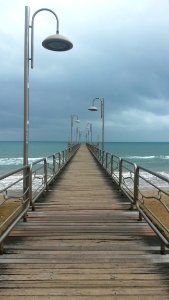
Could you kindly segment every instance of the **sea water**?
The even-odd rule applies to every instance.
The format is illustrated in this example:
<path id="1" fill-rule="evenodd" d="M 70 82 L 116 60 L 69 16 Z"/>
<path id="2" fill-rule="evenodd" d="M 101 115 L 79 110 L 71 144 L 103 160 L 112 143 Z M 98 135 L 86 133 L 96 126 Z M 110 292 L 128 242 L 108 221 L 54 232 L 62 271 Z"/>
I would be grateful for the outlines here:
<path id="1" fill-rule="evenodd" d="M 106 151 L 137 164 L 148 169 L 152 171 L 164 173 L 169 173 L 169 142 L 160 142 L 106 142 L 104 146 L 105 150 Z M 9 171 L 14 169 L 19 168 L 23 165 L 23 142 L 0 142 L 0 174 L 4 173 L 5 171 Z M 29 163 L 36 160 L 40 158 L 46 157 L 60 151 L 64 150 L 68 146 L 67 142 L 29 142 Z"/>
<path id="2" fill-rule="evenodd" d="M 120 143 L 105 143 L 105 150 L 127 160 L 128 160 L 136 164 L 152 171 L 157 172 L 169 174 L 169 143 L 167 142 L 122 142 Z"/>
<path id="3" fill-rule="evenodd" d="M 10 171 L 21 168 L 23 165 L 23 142 L 0 142 L 0 174 L 3 174 Z M 68 144 L 65 142 L 29 142 L 29 161 L 30 165 L 33 161 L 39 160 L 37 159 L 43 158 L 66 149 Z"/>
<path id="4" fill-rule="evenodd" d="M 19 169 L 24 166 L 23 165 L 23 142 L 0 142 L 0 176 L 12 171 Z M 28 160 L 30 165 L 33 161 L 34 161 L 38 160 L 42 158 L 47 157 L 51 155 L 66 149 L 68 145 L 68 143 L 64 142 L 29 142 L 29 158 Z M 19 182 L 17 183 L 10 188 L 13 190 L 21 190 L 23 186 L 23 182 L 19 180 L 23 177 L 20 173 L 18 173 L 4 179 L 0 181 L 0 190 L 2 190 L 13 183 L 17 181 Z M 34 186 L 33 189 L 37 189 L 40 183 L 41 185 L 42 180 L 35 180 L 34 178 L 33 183 Z"/>
<path id="5" fill-rule="evenodd" d="M 123 158 L 149 170 L 160 174 L 164 176 L 169 179 L 169 143 L 167 142 L 128 142 L 106 142 L 104 146 L 105 151 L 113 154 L 119 157 Z M 0 142 L 0 174 L 3 174 L 13 170 L 18 169 L 23 166 L 23 142 Z M 68 144 L 67 142 L 29 142 L 29 164 L 41 158 L 49 156 L 53 154 L 61 151 L 67 148 Z"/>
<path id="6" fill-rule="evenodd" d="M 154 172 L 165 178 L 169 181 L 169 143 L 167 142 L 122 142 L 120 143 L 105 143 L 105 151 L 112 153 L 117 156 L 122 158 L 148 170 L 151 172 Z M 141 169 L 139 173 L 142 177 L 147 179 L 142 181 L 140 179 L 140 184 L 147 189 L 152 187 L 146 181 L 146 180 L 150 181 L 152 184 L 162 188 L 169 189 L 169 185 L 167 181 L 161 179 L 157 176 L 152 175 L 152 174 Z M 126 176 L 130 176 L 129 175 L 126 171 Z"/>

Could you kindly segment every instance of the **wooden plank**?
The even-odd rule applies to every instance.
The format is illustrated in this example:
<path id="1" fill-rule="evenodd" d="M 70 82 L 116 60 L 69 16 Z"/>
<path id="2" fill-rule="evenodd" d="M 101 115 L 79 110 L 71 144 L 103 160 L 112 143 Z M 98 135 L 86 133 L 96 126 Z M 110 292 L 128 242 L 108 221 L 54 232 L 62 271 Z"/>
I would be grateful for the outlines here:
<path id="1" fill-rule="evenodd" d="M 146 300 L 152 300 L 152 295 L 146 295 L 146 299 L 144 295 L 133 295 L 135 296 L 129 295 L 117 295 L 105 296 L 104 294 L 104 300 Z M 99 295 L 95 296 L 93 294 L 90 298 L 90 296 L 81 296 L 83 295 L 73 296 L 70 295 L 66 296 L 57 296 L 57 300 L 99 300 L 103 300 L 103 295 Z M 38 296 L 38 295 L 32 297 L 24 295 L 24 300 L 47 300 L 45 299 L 52 300 L 56 300 L 56 296 L 54 295 L 55 296 L 48 295 L 47 297 L 43 295 Z M 15 296 L 11 295 L 13 296 L 7 295 L 9 296 L 2 296 L 1 294 L 1 300 L 18 300 L 23 299 L 23 296 L 18 296 L 20 295 Z M 160 294 L 160 300 L 168 300 L 168 295 L 166 296 L 161 296 Z M 157 295 L 153 295 L 153 300 L 159 300 L 159 296 Z"/>
<path id="2" fill-rule="evenodd" d="M 12 231 L 6 242 L 4 255 L 0 257 L 0 299 L 23 299 L 63 299 L 73 300 L 80 299 L 87 300 L 91 299 L 138 300 L 158 300 L 169 299 L 169 254 L 161 257 L 159 250 L 158 240 L 149 226 L 144 222 L 138 222 L 138 212 L 129 210 L 130 206 L 129 200 L 120 193 L 117 188 L 89 153 L 85 146 L 82 146 L 70 163 L 64 170 L 55 183 L 51 185 L 46 197 L 41 197 L 36 204 L 36 210 L 28 212 L 28 223 L 19 222 Z"/>
<path id="3" fill-rule="evenodd" d="M 152 297 L 155 295 L 154 294 L 159 296 L 160 297 L 162 295 L 167 296 L 168 294 L 168 289 L 163 287 L 158 287 L 154 288 L 148 287 L 149 288 L 141 287 L 143 288 L 135 287 L 132 288 L 128 287 L 129 288 L 123 287 L 125 288 L 118 287 L 114 288 L 110 287 L 95 287 L 97 288 L 89 287 L 85 287 L 81 286 L 68 288 L 64 287 L 52 288 L 43 288 L 43 282 L 40 288 L 27 288 L 28 289 L 23 288 L 1 289 L 0 292 L 0 296 L 4 296 L 2 295 L 9 296 L 9 295 L 16 296 L 16 295 L 23 296 L 33 296 L 42 295 L 47 297 L 52 295 L 59 296 L 98 296 L 102 295 L 103 296 L 101 297 L 113 295 L 111 296 L 117 295 L 121 296 L 122 295 L 128 295 L 128 296 L 133 294 L 138 296 L 141 295 L 147 296 L 147 295 Z"/>

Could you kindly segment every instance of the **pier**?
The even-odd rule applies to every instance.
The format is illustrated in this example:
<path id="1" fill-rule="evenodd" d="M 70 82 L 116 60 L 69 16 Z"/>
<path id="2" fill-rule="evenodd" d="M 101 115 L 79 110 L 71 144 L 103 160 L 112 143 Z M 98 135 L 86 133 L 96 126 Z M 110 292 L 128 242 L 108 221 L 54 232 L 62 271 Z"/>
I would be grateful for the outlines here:
<path id="1" fill-rule="evenodd" d="M 139 300 L 143 299 L 150 300 L 169 300 L 169 254 L 161 255 L 159 251 L 159 240 L 154 231 L 145 220 L 139 221 L 139 213 L 137 209 L 131 209 L 131 198 L 121 191 L 116 183 L 90 152 L 84 144 L 74 154 L 58 175 L 47 187 L 47 191 L 39 196 L 34 204 L 34 209 L 30 206 L 27 212 L 27 222 L 19 221 L 10 232 L 4 243 L 4 253 L 0 257 L 0 299 L 16 300 L 21 299 L 52 299 L 87 300 L 92 299 Z"/>

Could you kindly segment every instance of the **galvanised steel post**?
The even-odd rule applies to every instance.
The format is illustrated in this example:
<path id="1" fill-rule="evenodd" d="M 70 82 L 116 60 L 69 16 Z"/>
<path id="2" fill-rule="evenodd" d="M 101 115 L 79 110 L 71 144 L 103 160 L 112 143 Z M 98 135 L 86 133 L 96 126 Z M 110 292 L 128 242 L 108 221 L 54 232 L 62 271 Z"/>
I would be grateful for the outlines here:
<path id="1" fill-rule="evenodd" d="M 136 203 L 138 199 L 139 183 L 139 168 L 135 163 L 134 165 L 134 200 L 133 204 L 131 208 L 133 208 L 133 205 L 136 205 Z"/>
<path id="2" fill-rule="evenodd" d="M 87 129 L 89 124 L 90 136 L 90 141 L 92 145 L 92 123 L 88 122 L 86 126 Z"/>
<path id="3" fill-rule="evenodd" d="M 35 17 L 39 12 L 43 11 L 47 11 L 51 13 L 55 16 L 56 22 L 56 34 L 48 37 L 42 42 L 43 47 L 49 50 L 56 51 L 64 51 L 69 50 L 74 46 L 68 39 L 63 36 L 59 35 L 59 20 L 55 12 L 49 9 L 45 8 L 40 9 L 35 12 L 32 17 L 31 24 L 30 26 L 30 8 L 27 6 L 25 6 L 25 18 L 24 41 L 24 133 L 23 140 L 24 138 L 23 147 L 23 162 L 24 166 L 28 166 L 28 154 L 29 132 L 29 62 L 31 62 L 31 67 L 33 70 L 34 50 L 34 21 Z M 23 176 L 23 189 L 24 195 L 28 188 L 29 188 L 27 179 L 27 171 L 25 168 Z M 31 31 L 31 42 L 29 45 L 29 28 Z M 29 57 L 29 48 L 31 50 L 31 54 Z"/>
<path id="4" fill-rule="evenodd" d="M 47 191 L 48 189 L 48 162 L 46 157 L 44 160 L 44 181 L 46 189 Z"/>
<path id="5" fill-rule="evenodd" d="M 102 152 L 102 156 L 101 161 L 103 166 L 103 160 L 104 144 L 104 100 L 103 96 L 102 98 L 96 97 L 98 98 L 94 98 L 92 104 L 88 109 L 88 110 L 92 111 L 96 111 L 98 110 L 96 106 L 94 105 L 96 100 L 99 100 L 101 105 L 101 111 L 102 127 L 102 148 L 101 146 Z"/>
<path id="6" fill-rule="evenodd" d="M 57 174 L 56 173 L 56 155 L 54 153 L 53 158 L 53 175 Z"/>
<path id="7" fill-rule="evenodd" d="M 59 34 L 59 20 L 55 12 L 47 8 L 43 8 L 38 10 L 33 14 L 31 22 L 31 25 L 29 25 L 30 21 L 30 9 L 27 5 L 25 8 L 25 19 L 24 42 L 24 145 L 23 164 L 26 165 L 28 164 L 28 153 L 29 131 L 29 62 L 31 62 L 31 67 L 33 70 L 34 50 L 34 21 L 35 17 L 39 12 L 43 11 L 47 11 L 51 13 L 55 16 L 56 22 L 56 34 L 50 36 L 45 39 L 42 43 L 43 47 L 49 50 L 56 51 L 65 51 L 70 50 L 73 46 L 73 45 L 68 39 L 63 36 Z M 29 43 L 29 28 L 31 31 L 31 42 L 29 46 Z M 31 51 L 31 55 L 29 57 L 29 47 Z"/>
<path id="8" fill-rule="evenodd" d="M 106 169 L 107 171 L 108 163 L 108 154 L 110 154 L 106 152 Z"/>
<path id="9" fill-rule="evenodd" d="M 59 152 L 59 171 L 61 167 L 61 152 Z"/>
<path id="10" fill-rule="evenodd" d="M 111 155 L 111 178 L 113 174 L 113 155 Z"/>
<path id="11" fill-rule="evenodd" d="M 71 117 L 71 128 L 70 143 L 72 147 L 73 139 L 73 125 L 74 121 L 77 123 L 81 122 L 80 121 L 78 115 L 74 114 L 72 114 Z"/>
<path id="12" fill-rule="evenodd" d="M 122 161 L 123 161 L 120 157 L 119 160 L 119 189 L 121 189 L 122 179 Z"/>
<path id="13" fill-rule="evenodd" d="M 103 155 L 104 149 L 104 98 L 101 99 L 101 104 L 102 110 L 101 111 L 102 125 L 102 165 L 103 163 L 103 157 L 104 153 Z"/>
<path id="14" fill-rule="evenodd" d="M 28 164 L 28 142 L 29 114 L 29 19 L 30 11 L 29 7 L 26 6 L 25 9 L 25 25 L 24 44 L 24 155 L 23 164 L 26 165 Z"/>

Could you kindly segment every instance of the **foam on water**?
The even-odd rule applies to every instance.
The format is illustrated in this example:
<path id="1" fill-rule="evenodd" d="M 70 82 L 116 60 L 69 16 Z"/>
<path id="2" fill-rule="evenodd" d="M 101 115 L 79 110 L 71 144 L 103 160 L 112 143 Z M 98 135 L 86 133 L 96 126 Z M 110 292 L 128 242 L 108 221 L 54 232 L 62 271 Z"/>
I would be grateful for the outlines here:
<path id="1" fill-rule="evenodd" d="M 126 156 L 125 158 L 129 159 L 142 160 L 149 160 L 156 159 L 169 160 L 169 156 L 167 154 L 166 156 L 160 155 L 158 156 L 152 155 L 150 156 Z"/>
<path id="2" fill-rule="evenodd" d="M 10 158 L 6 157 L 8 158 L 0 158 L 0 166 L 7 166 L 12 165 L 16 166 L 19 165 L 23 165 L 23 159 L 24 158 L 20 157 L 15 158 L 15 157 Z M 38 157 L 34 158 L 29 158 L 29 164 L 30 164 L 35 161 L 43 158 L 41 157 Z"/>

